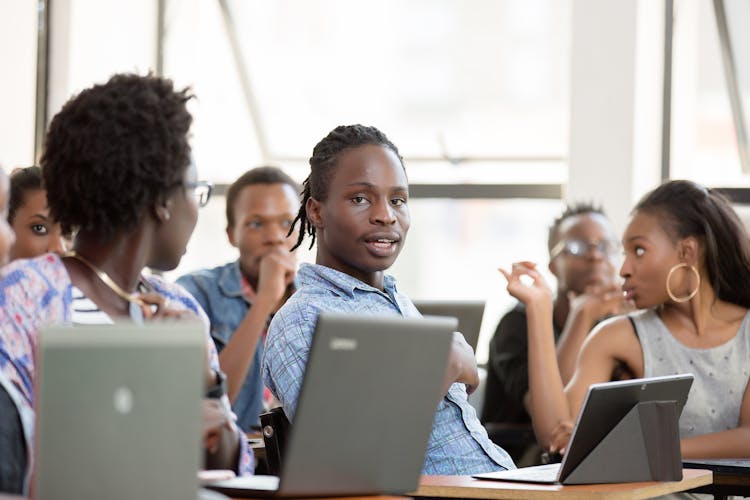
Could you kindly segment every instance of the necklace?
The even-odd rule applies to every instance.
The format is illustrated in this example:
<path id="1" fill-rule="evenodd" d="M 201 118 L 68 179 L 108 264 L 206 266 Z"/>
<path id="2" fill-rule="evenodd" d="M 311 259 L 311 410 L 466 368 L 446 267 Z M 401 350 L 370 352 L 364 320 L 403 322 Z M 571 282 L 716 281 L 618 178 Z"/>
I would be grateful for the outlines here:
<path id="1" fill-rule="evenodd" d="M 131 305 L 136 304 L 139 306 L 145 306 L 146 304 L 141 298 L 134 294 L 125 291 L 105 272 L 100 269 L 88 260 L 73 250 L 64 253 L 63 257 L 70 257 L 75 259 L 82 263 L 95 273 L 100 280 L 120 297 L 128 301 Z"/>

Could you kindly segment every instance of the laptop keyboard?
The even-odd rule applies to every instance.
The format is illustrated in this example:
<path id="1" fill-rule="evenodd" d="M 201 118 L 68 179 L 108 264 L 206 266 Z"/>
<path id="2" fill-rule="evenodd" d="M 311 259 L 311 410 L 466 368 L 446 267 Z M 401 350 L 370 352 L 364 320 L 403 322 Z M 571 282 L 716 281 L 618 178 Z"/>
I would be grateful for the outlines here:
<path id="1" fill-rule="evenodd" d="M 536 482 L 545 483 L 556 483 L 558 474 L 561 464 L 555 463 L 549 464 L 495 472 L 473 475 L 474 478 L 491 480 L 506 481 Z"/>

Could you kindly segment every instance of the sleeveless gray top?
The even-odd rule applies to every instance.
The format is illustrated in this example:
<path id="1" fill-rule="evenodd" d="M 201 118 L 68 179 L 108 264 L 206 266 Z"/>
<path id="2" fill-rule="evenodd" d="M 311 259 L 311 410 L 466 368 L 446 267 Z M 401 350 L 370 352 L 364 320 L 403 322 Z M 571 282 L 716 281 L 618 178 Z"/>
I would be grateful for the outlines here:
<path id="1" fill-rule="evenodd" d="M 727 430 L 738 426 L 740 409 L 748 379 L 750 360 L 750 310 L 745 316 L 736 335 L 726 343 L 710 349 L 697 349 L 686 347 L 675 339 L 653 309 L 649 309 L 631 314 L 644 356 L 644 377 L 690 373 L 695 376 L 687 402 L 680 419 L 680 437 L 688 437 Z"/>

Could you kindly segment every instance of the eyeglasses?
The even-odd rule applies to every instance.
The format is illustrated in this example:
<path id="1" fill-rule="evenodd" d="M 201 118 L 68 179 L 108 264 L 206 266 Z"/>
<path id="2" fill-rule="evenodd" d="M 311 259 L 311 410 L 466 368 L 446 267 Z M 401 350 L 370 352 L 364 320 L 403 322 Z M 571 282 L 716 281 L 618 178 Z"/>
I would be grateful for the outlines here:
<path id="1" fill-rule="evenodd" d="M 213 186 L 211 182 L 205 181 L 197 181 L 195 182 L 187 182 L 184 184 L 187 189 L 192 189 L 197 203 L 199 207 L 205 207 L 209 200 L 212 192 Z"/>
<path id="2" fill-rule="evenodd" d="M 559 241 L 550 252 L 550 258 L 555 259 L 563 252 L 576 257 L 583 257 L 593 250 L 597 251 L 602 255 L 609 257 L 615 256 L 619 250 L 619 243 L 612 240 L 588 241 L 580 239 L 568 239 Z"/>

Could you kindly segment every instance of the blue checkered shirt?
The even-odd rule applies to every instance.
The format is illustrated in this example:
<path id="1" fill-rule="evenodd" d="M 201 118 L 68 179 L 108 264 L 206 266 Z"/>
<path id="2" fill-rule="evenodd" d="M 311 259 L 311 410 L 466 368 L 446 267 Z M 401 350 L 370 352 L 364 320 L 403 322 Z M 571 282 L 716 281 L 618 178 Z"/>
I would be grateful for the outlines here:
<path id="1" fill-rule="evenodd" d="M 321 311 L 373 315 L 400 315 L 406 317 L 421 316 L 409 298 L 397 291 L 395 279 L 387 274 L 384 278 L 384 292 L 372 287 L 344 273 L 319 265 L 303 264 L 297 275 L 297 291 L 274 316 L 268 331 L 262 367 L 265 384 L 280 401 L 288 418 L 293 418 L 310 349 L 316 320 Z M 438 406 L 429 441 L 423 469 L 423 474 L 464 475 L 515 468 L 512 460 L 504 450 L 492 443 L 468 401 L 464 384 L 454 383 Z"/>

